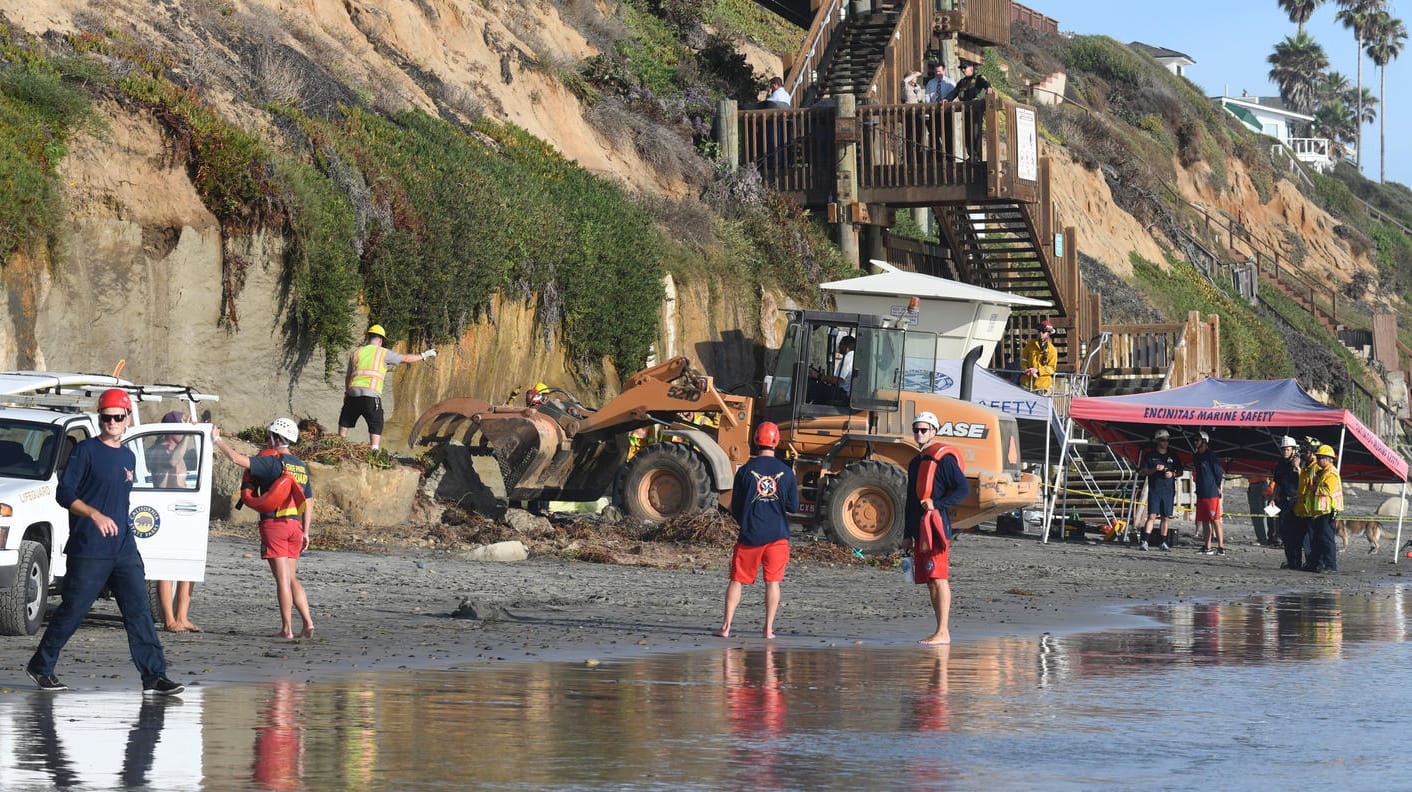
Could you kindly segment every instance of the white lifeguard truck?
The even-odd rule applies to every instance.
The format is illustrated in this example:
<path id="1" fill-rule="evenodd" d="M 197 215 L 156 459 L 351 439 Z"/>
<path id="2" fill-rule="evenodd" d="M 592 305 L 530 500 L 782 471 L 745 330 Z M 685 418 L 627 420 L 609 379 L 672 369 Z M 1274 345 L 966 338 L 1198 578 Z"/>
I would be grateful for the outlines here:
<path id="1" fill-rule="evenodd" d="M 128 521 L 134 528 L 149 580 L 204 580 L 212 491 L 212 448 L 210 423 L 196 423 L 198 404 L 219 399 L 180 385 L 138 385 L 113 376 L 31 371 L 0 372 L 0 635 L 32 635 L 44 622 L 49 597 L 66 572 L 65 546 L 69 529 L 69 514 L 56 500 L 57 483 L 75 445 L 98 434 L 96 406 L 98 394 L 112 387 L 129 391 L 134 401 L 133 422 L 123 441 L 137 457 Z M 149 461 L 158 444 L 171 437 L 185 464 L 185 474 L 175 481 L 155 481 Z M 177 403 L 192 423 L 159 423 L 159 416 Z"/>

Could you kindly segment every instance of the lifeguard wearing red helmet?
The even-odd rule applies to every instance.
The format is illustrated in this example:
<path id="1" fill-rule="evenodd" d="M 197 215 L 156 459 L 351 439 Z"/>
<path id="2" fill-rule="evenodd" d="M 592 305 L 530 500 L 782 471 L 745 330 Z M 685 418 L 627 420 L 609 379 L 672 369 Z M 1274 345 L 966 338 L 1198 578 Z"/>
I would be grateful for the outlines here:
<path id="1" fill-rule="evenodd" d="M 765 448 L 774 448 L 778 446 L 780 438 L 779 428 L 774 422 L 766 421 L 760 424 L 755 430 L 753 443 L 758 447 Z"/>
<path id="2" fill-rule="evenodd" d="M 131 395 L 125 390 L 117 388 L 113 388 L 104 391 L 100 396 L 98 402 L 98 409 L 122 409 L 131 413 L 132 407 Z"/>

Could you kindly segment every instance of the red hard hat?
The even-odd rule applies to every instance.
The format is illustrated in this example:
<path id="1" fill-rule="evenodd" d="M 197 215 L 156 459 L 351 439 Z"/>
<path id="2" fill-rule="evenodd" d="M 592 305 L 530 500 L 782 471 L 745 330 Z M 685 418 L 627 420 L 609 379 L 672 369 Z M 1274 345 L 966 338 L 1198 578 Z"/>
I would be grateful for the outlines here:
<path id="1" fill-rule="evenodd" d="M 131 398 L 128 392 L 122 389 L 115 388 L 104 391 L 100 396 L 98 402 L 98 410 L 117 408 L 130 412 L 132 408 Z"/>
<path id="2" fill-rule="evenodd" d="M 778 446 L 780 438 L 779 428 L 774 422 L 764 421 L 756 428 L 753 441 L 756 446 L 767 448 L 774 448 Z"/>

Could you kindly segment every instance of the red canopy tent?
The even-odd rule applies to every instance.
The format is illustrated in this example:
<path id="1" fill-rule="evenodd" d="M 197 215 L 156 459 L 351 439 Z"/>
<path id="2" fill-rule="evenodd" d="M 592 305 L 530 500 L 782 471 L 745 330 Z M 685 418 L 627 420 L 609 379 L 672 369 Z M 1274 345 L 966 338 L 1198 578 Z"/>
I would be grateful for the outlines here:
<path id="1" fill-rule="evenodd" d="M 1337 449 L 1340 474 L 1349 482 L 1385 483 L 1402 482 L 1405 490 L 1409 462 L 1347 410 L 1328 407 L 1309 396 L 1293 378 L 1273 381 L 1209 378 L 1186 386 L 1142 394 L 1104 397 L 1076 397 L 1071 401 L 1069 418 L 1135 465 L 1157 429 L 1166 427 L 1177 441 L 1184 432 L 1193 435 L 1200 430 L 1209 431 L 1211 448 L 1228 460 L 1227 471 L 1236 475 L 1269 475 L 1281 456 L 1278 446 L 1280 436 L 1312 437 Z M 1181 453 L 1185 444 L 1174 442 L 1174 450 Z M 1061 451 L 1060 466 L 1064 465 L 1067 446 Z"/>
<path id="2" fill-rule="evenodd" d="M 1294 379 L 1267 381 L 1211 378 L 1184 386 L 1145 394 L 1104 397 L 1078 397 L 1071 401 L 1070 418 L 1134 464 L 1157 428 L 1167 428 L 1176 436 L 1185 431 L 1209 430 L 1212 448 L 1220 456 L 1231 460 L 1226 470 L 1236 475 L 1269 474 L 1280 457 L 1277 442 L 1283 434 L 1301 439 L 1310 435 L 1338 449 L 1339 470 L 1346 481 L 1375 483 L 1406 482 L 1409 463 L 1348 410 L 1328 407 L 1309 396 Z"/>

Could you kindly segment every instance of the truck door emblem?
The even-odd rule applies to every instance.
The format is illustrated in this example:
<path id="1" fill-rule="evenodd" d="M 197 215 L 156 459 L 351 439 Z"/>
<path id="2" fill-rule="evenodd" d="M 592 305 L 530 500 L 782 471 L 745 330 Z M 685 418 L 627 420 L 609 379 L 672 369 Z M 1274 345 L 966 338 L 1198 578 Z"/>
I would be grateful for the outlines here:
<path id="1" fill-rule="evenodd" d="M 157 533 L 160 528 L 160 517 L 157 511 L 149 506 L 138 506 L 131 511 L 129 519 L 130 524 L 136 536 L 141 539 L 149 538 Z"/>

